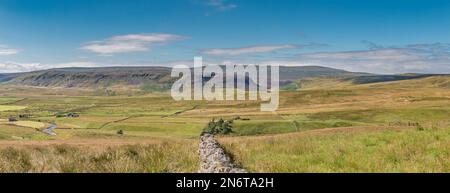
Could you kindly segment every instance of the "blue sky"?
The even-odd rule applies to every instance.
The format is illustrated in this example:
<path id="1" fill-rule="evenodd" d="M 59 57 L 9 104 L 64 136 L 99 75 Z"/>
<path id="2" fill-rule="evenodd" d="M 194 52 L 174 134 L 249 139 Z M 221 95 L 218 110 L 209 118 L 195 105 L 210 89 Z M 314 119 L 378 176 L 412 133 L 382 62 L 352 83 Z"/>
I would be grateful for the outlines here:
<path id="1" fill-rule="evenodd" d="M 431 73 L 450 73 L 450 1 L 438 0 L 327 0 L 195 0 L 39 0 L 1 0 L 0 5 L 0 72 L 13 72 L 76 66 L 80 67 L 101 66 L 127 66 L 148 65 L 169 66 L 182 63 L 190 64 L 194 56 L 201 56 L 209 63 L 229 64 L 234 63 L 261 63 L 299 66 L 304 65 L 319 65 L 349 70 L 379 73 L 404 73 L 408 72 Z"/>

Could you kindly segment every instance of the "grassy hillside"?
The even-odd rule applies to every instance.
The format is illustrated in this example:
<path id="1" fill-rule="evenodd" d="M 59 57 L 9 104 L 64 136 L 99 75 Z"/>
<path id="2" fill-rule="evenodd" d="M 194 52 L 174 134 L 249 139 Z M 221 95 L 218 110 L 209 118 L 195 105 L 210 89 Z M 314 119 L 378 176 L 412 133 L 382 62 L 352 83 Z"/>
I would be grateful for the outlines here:
<path id="1" fill-rule="evenodd" d="M 303 88 L 280 92 L 280 108 L 275 112 L 263 112 L 259 110 L 261 101 L 174 101 L 168 93 L 160 92 L 136 95 L 126 92 L 111 96 L 101 94 L 95 89 L 84 88 L 34 87 L 5 84 L 0 86 L 0 103 L 2 107 L 0 114 L 0 147 L 2 171 L 99 171 L 103 172 L 124 171 L 154 172 L 177 171 L 197 171 L 197 139 L 204 126 L 213 118 L 229 119 L 238 116 L 242 119 L 234 121 L 232 137 L 226 137 L 220 140 L 242 165 L 251 171 L 295 172 L 312 171 L 327 172 L 354 171 L 450 171 L 444 162 L 449 159 L 447 155 L 450 100 L 450 76 L 433 76 L 407 80 L 361 84 L 346 82 L 339 78 L 310 78 Z M 51 123 L 57 123 L 56 136 L 50 136 L 41 131 Z M 72 153 L 58 153 L 60 144 L 66 144 Z M 80 117 L 57 116 L 76 112 Z M 8 122 L 8 117 L 16 117 L 18 122 Z M 46 168 L 40 165 L 44 160 L 51 164 Z M 131 155 L 127 153 L 129 147 L 136 148 Z M 380 169 L 378 162 L 387 165 Z M 424 169 L 426 163 L 431 166 Z M 79 154 L 80 160 L 74 159 Z M 179 155 L 187 158 L 186 162 Z M 139 156 L 133 157 L 136 152 Z"/>
<path id="2" fill-rule="evenodd" d="M 119 85 L 137 85 L 154 83 L 152 84 L 165 85 L 171 83 L 172 79 L 170 76 L 170 68 L 158 67 L 108 67 L 106 68 L 70 68 L 54 69 L 32 72 L 26 73 L 14 78 L 11 82 L 16 84 L 33 86 L 54 87 L 99 87 L 99 88 L 116 86 Z"/>
<path id="3" fill-rule="evenodd" d="M 421 129 L 410 127 L 356 127 L 318 130 L 288 134 L 259 137 L 243 137 L 221 138 L 220 141 L 228 151 L 233 152 L 235 160 L 251 172 L 450 172 L 450 150 L 449 146 L 450 140 L 450 126 L 440 128 L 431 128 Z"/>
<path id="4" fill-rule="evenodd" d="M 220 139 L 221 143 L 234 155 L 234 159 L 251 172 L 450 172 L 448 145 L 450 141 L 450 92 L 448 85 L 450 77 L 446 76 L 434 76 L 424 78 L 381 83 L 340 86 L 336 89 L 311 89 L 300 92 L 285 92 L 282 99 L 284 107 L 290 104 L 288 108 L 283 108 L 277 113 L 287 119 L 304 125 L 299 127 L 300 131 L 295 133 L 240 137 L 225 137 Z M 308 124 L 314 123 L 319 126 L 313 129 Z M 247 131 L 254 131 L 251 127 Z M 290 131 L 296 130 L 292 127 Z"/>

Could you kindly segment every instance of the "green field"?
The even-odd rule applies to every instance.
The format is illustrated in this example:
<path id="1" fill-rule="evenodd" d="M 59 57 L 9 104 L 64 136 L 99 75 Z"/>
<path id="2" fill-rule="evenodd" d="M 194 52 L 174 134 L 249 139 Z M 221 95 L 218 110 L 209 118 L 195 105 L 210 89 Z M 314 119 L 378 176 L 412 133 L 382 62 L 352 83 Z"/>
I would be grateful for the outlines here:
<path id="1" fill-rule="evenodd" d="M 22 106 L 8 105 L 0 105 L 0 111 L 14 111 L 21 110 L 26 108 L 26 106 Z"/>
<path id="2" fill-rule="evenodd" d="M 450 148 L 450 90 L 448 86 L 450 78 L 437 76 L 419 79 L 367 84 L 353 84 L 328 78 L 308 80 L 299 88 L 280 92 L 280 109 L 276 112 L 259 112 L 259 102 L 245 101 L 228 102 L 224 101 L 173 101 L 169 94 L 158 91 L 131 95 L 101 96 L 94 90 L 84 89 L 50 88 L 0 85 L 0 91 L 0 168 L 1 172 L 193 172 L 198 170 L 197 149 L 198 137 L 205 125 L 213 118 L 229 119 L 238 116 L 243 119 L 234 121 L 232 136 L 219 136 L 221 142 L 242 166 L 252 172 L 449 172 Z M 52 123 L 57 125 L 56 136 L 50 136 L 41 131 Z M 65 117 L 69 113 L 76 113 L 80 117 Z M 17 122 L 9 122 L 8 117 L 17 117 Z M 41 166 L 44 159 L 47 165 Z M 27 114 L 26 118 L 18 117 Z"/>

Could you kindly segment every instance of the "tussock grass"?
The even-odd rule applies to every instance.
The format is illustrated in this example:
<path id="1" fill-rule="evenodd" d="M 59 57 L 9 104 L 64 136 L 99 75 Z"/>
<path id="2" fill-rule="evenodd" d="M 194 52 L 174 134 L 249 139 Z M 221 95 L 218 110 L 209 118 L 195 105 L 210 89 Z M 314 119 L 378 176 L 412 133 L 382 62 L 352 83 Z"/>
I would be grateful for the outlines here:
<path id="1" fill-rule="evenodd" d="M 440 128 L 408 128 L 402 129 L 353 127 L 355 128 L 330 129 L 310 131 L 280 135 L 259 137 L 221 138 L 220 142 L 226 149 L 234 154 L 234 159 L 251 172 L 450 172 L 450 127 Z"/>
<path id="2" fill-rule="evenodd" d="M 2 147 L 0 150 L 0 172 L 66 172 L 70 173 L 87 172 L 158 172 L 162 173 L 169 172 L 195 172 L 198 168 L 198 160 L 196 152 L 197 144 L 189 142 L 175 142 L 171 141 L 154 144 L 138 145 L 127 145 L 104 147 L 91 147 L 61 144 L 61 145 L 37 146 Z"/>

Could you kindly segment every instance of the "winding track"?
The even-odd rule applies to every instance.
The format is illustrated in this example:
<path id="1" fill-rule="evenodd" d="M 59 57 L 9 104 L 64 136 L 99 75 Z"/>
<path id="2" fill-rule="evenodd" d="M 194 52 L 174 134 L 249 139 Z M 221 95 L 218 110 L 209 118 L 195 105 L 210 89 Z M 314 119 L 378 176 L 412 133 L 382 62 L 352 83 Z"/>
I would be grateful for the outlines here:
<path id="1" fill-rule="evenodd" d="M 55 128 L 56 130 L 57 126 L 55 123 L 52 123 L 51 126 L 43 130 L 43 132 L 47 134 L 52 136 L 56 136 L 56 133 L 54 131 Z"/>

